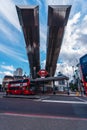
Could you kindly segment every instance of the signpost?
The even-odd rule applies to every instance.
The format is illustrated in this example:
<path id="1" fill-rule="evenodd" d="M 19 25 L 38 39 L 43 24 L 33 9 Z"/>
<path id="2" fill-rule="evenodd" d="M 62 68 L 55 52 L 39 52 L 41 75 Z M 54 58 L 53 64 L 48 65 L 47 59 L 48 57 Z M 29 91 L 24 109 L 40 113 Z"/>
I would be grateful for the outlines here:
<path id="1" fill-rule="evenodd" d="M 43 69 L 39 71 L 38 74 L 41 78 L 45 78 L 48 74 L 49 73 L 45 70 Z"/>
<path id="2" fill-rule="evenodd" d="M 44 69 L 41 70 L 37 73 L 41 78 L 45 78 L 48 74 L 48 72 Z M 43 82 L 43 95 L 44 93 L 44 80 Z"/>

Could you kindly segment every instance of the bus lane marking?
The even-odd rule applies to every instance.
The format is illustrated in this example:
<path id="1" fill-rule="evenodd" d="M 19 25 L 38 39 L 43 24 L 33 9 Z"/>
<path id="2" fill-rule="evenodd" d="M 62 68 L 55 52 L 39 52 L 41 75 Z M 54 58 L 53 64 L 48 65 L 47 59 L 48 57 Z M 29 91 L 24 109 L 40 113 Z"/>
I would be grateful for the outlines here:
<path id="1" fill-rule="evenodd" d="M 25 114 L 19 113 L 21 114 L 15 113 L 6 112 L 4 113 L 0 113 L 1 116 L 14 116 L 18 117 L 16 116 L 21 117 L 35 118 L 49 119 L 56 119 L 60 120 L 58 119 L 67 120 L 78 120 L 79 122 L 79 120 L 83 121 L 87 121 L 87 118 L 74 117 L 60 116 L 56 116 L 52 115 L 54 116 L 50 115 L 46 115 L 34 114 Z"/>

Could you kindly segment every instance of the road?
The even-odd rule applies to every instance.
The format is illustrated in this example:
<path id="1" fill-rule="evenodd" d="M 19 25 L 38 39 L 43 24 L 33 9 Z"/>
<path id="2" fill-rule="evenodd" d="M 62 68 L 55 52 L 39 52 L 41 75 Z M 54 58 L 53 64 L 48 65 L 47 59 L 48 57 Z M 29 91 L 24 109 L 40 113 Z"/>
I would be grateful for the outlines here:
<path id="1" fill-rule="evenodd" d="M 85 130 L 87 127 L 87 97 L 83 97 L 67 96 L 51 95 L 49 96 L 43 96 L 39 99 L 32 99 L 34 100 L 29 99 L 11 98 L 0 98 L 0 130 L 22 130 L 44 130 L 66 130 Z"/>

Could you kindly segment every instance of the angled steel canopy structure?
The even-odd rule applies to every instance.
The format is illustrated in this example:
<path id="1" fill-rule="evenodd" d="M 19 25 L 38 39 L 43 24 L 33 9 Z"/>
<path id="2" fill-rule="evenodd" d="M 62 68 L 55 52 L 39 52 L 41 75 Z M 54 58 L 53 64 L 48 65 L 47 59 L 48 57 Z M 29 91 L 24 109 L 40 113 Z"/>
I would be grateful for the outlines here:
<path id="1" fill-rule="evenodd" d="M 62 43 L 63 36 L 64 34 L 64 30 L 67 23 L 71 7 L 70 5 L 51 5 L 49 6 L 48 7 L 48 22 L 47 45 L 47 49 L 46 66 L 45 68 L 49 74 L 50 77 L 54 76 L 56 68 L 56 66 Z M 40 47 L 39 40 L 39 6 L 16 6 L 17 11 L 20 23 L 20 24 L 22 27 L 26 44 L 26 48 L 28 57 L 28 59 L 30 66 L 30 72 L 32 76 L 32 78 L 36 78 L 37 77 L 36 75 L 37 73 L 40 69 L 40 58 L 39 45 Z"/>
<path id="2" fill-rule="evenodd" d="M 33 82 L 42 82 L 45 81 L 43 82 L 50 81 L 57 81 L 64 80 L 68 80 L 70 79 L 66 76 L 65 75 L 61 76 L 55 77 L 50 77 L 42 78 L 30 79 L 32 83 Z"/>
<path id="3" fill-rule="evenodd" d="M 64 33 L 64 30 L 67 23 L 71 7 L 70 5 L 51 5 L 53 6 L 49 6 L 48 9 L 48 29 L 47 34 L 48 32 L 47 37 L 47 53 L 46 57 L 47 55 L 46 60 L 46 69 L 48 72 L 50 76 L 54 76 L 56 68 L 56 66 L 60 50 L 61 46 Z"/>
<path id="4" fill-rule="evenodd" d="M 37 6 L 16 6 L 17 11 L 20 23 L 20 24 L 22 27 L 23 31 L 26 44 L 26 47 L 28 58 L 29 63 L 30 67 L 30 72 L 32 76 L 32 78 L 35 78 L 37 73 L 40 69 L 40 61 L 39 46 L 40 46 L 39 41 L 39 7 Z"/>

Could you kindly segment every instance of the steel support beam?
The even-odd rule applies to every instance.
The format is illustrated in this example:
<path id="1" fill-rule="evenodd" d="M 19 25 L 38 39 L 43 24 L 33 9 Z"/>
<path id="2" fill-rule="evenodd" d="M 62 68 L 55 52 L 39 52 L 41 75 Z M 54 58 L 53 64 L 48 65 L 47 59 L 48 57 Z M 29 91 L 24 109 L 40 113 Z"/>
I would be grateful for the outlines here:
<path id="1" fill-rule="evenodd" d="M 17 11 L 20 24 L 22 28 L 24 35 L 26 47 L 27 54 L 30 67 L 30 71 L 32 78 L 36 78 L 37 77 L 37 73 L 40 69 L 40 59 L 39 46 L 40 48 L 39 39 L 39 7 L 37 6 L 16 6 Z"/>

